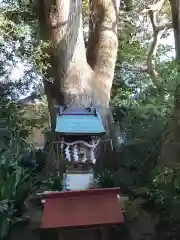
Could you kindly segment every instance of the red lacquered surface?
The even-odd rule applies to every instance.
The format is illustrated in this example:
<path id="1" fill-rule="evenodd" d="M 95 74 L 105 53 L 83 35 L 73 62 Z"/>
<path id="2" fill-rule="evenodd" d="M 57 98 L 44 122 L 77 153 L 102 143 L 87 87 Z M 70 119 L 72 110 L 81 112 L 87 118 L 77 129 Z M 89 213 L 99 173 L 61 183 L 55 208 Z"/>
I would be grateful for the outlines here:
<path id="1" fill-rule="evenodd" d="M 42 224 L 41 228 L 56 228 L 77 227 L 81 227 L 97 225 L 112 224 L 116 224 L 123 223 L 124 219 L 117 196 L 119 189 L 116 188 L 112 189 L 100 189 L 84 191 L 72 191 L 68 192 L 52 193 L 45 196 L 46 201 L 44 206 L 44 210 Z"/>

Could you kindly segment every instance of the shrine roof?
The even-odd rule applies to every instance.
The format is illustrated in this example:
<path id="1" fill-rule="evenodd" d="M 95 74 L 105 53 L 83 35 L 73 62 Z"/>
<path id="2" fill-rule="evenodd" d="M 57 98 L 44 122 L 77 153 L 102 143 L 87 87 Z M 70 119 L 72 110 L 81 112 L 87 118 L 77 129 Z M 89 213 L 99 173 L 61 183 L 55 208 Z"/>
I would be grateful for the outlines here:
<path id="1" fill-rule="evenodd" d="M 79 135 L 101 135 L 105 134 L 105 130 L 102 121 L 100 114 L 94 109 L 95 110 L 81 109 L 67 109 L 63 111 L 62 109 L 63 109 L 61 106 L 57 112 L 56 119 L 56 127 L 55 131 L 62 134 Z"/>
<path id="2" fill-rule="evenodd" d="M 52 193 L 43 196 L 45 200 L 44 210 L 42 223 L 41 228 L 45 229 L 54 228 L 82 227 L 98 225 L 115 224 L 119 224 L 124 222 L 124 218 L 120 207 L 120 203 L 118 199 L 117 194 L 119 194 L 119 188 L 114 188 L 110 189 L 94 189 L 82 191 L 72 191 Z"/>

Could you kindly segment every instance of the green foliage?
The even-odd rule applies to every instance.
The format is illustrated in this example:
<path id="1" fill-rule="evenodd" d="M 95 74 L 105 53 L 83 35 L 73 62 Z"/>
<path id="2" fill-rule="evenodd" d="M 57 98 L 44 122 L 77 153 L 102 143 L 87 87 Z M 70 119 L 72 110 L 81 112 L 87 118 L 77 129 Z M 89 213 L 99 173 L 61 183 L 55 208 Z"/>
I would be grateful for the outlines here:
<path id="1" fill-rule="evenodd" d="M 45 75 L 46 72 L 50 65 L 49 62 L 49 54 L 45 53 L 46 52 L 45 50 L 49 48 L 50 48 L 51 44 L 47 41 L 39 41 L 39 45 L 38 43 L 36 47 L 35 47 L 29 60 L 34 63 L 36 67 L 37 73 L 41 75 L 41 76 Z"/>
<path id="2" fill-rule="evenodd" d="M 45 184 L 47 189 L 49 190 L 47 191 L 61 191 L 63 188 L 63 174 L 61 172 L 57 171 L 54 172 L 49 174 L 48 179 L 45 180 L 44 183 Z"/>
<path id="3" fill-rule="evenodd" d="M 21 155 L 18 151 L 20 150 L 20 146 L 18 146 L 16 141 L 10 140 L 9 147 L 4 148 L 4 144 L 0 146 L 0 210 L 1 214 L 0 221 L 0 238 L 6 237 L 16 216 L 20 217 L 23 213 L 24 202 L 29 194 L 33 189 L 35 183 L 35 179 L 30 173 L 27 169 L 23 168 L 20 164 L 20 159 Z"/>
<path id="4" fill-rule="evenodd" d="M 147 52 L 150 46 L 149 33 L 146 33 L 142 26 L 136 26 L 139 20 L 138 15 L 144 6 L 143 1 L 124 0 L 125 8 L 121 12 L 119 32 L 119 49 L 111 98 L 111 104 L 116 122 L 120 126 L 123 142 L 119 156 L 118 172 L 112 173 L 107 170 L 95 178 L 94 186 L 107 187 L 120 186 L 122 192 L 128 193 L 132 198 L 140 196 L 146 199 L 147 206 L 151 206 L 151 211 L 157 211 L 160 217 L 159 228 L 164 224 L 166 231 L 172 239 L 178 231 L 179 209 L 179 178 L 179 167 L 154 173 L 161 151 L 161 146 L 166 128 L 172 113 L 174 89 L 179 79 L 179 72 L 176 63 L 170 59 L 164 59 L 168 52 L 172 50 L 169 46 L 160 46 L 154 58 L 155 68 L 158 74 L 158 79 L 162 82 L 165 92 L 164 96 L 158 93 L 148 74 L 142 70 L 146 65 Z M 0 228 L 1 238 L 7 231 L 16 214 L 21 215 L 23 211 L 21 207 L 27 197 L 36 187 L 39 183 L 36 178 L 43 169 L 45 156 L 37 156 L 30 148 L 28 137 L 37 125 L 40 127 L 44 126 L 44 121 L 48 122 L 46 109 L 22 107 L 17 101 L 21 95 L 25 95 L 27 91 L 38 90 L 39 85 L 42 85 L 41 77 L 45 74 L 48 67 L 49 58 L 48 54 L 49 42 L 38 41 L 37 32 L 37 19 L 35 11 L 35 1 L 25 0 L 4 0 L 0 5 L 0 47 L 1 51 L 0 66 L 0 160 Z M 62 190 L 62 174 L 55 172 L 43 182 L 49 190 Z M 13 81 L 11 74 L 12 69 L 19 62 L 24 63 L 24 73 L 17 81 Z M 88 23 L 89 8 L 88 1 L 84 0 L 82 8 L 84 24 Z M 165 5 L 166 12 L 169 18 L 169 7 Z M 163 236 L 158 239 L 168 239 Z M 128 11 L 134 9 L 135 11 Z"/>
<path id="5" fill-rule="evenodd" d="M 179 207 L 180 205 L 180 188 L 179 163 L 177 166 L 170 168 L 159 169 L 154 172 L 152 176 L 152 181 L 149 185 L 149 189 L 144 193 L 149 200 L 148 204 L 150 208 L 150 211 L 156 211 L 156 214 L 159 214 L 159 221 L 156 228 L 160 238 L 167 239 L 178 239 L 180 231 L 179 227 L 180 215 Z"/>
<path id="6" fill-rule="evenodd" d="M 40 155 L 34 152 L 28 141 L 29 134 L 30 134 L 37 123 L 34 119 L 27 118 L 26 113 L 26 109 L 22 104 L 17 102 L 20 94 L 24 94 L 25 90 L 29 89 L 29 82 L 24 82 L 20 80 L 13 81 L 9 75 L 9 71 L 16 61 L 15 53 L 7 48 L 6 43 L 2 41 L 1 43 L 1 49 L 4 49 L 4 55 L 0 62 L 1 79 L 0 86 L 0 140 L 0 239 L 7 238 L 12 226 L 23 214 L 25 210 L 25 206 L 24 205 L 26 200 L 31 193 L 34 193 L 41 183 L 39 179 L 39 175 L 43 168 L 45 163 L 41 161 Z M 12 49 L 16 47 L 13 42 L 7 44 Z M 45 161 L 45 156 L 43 158 Z"/>
<path id="7" fill-rule="evenodd" d="M 110 188 L 114 187 L 114 185 L 113 174 L 107 169 L 105 169 L 102 173 L 98 174 L 98 175 L 94 180 L 92 184 L 95 187 L 106 188 Z"/>
<path id="8" fill-rule="evenodd" d="M 152 190 L 148 192 L 150 199 L 151 199 L 157 204 L 167 204 L 169 201 L 170 205 L 174 200 L 176 201 L 179 199 L 180 195 L 180 178 L 179 173 L 180 175 L 179 166 L 178 164 L 177 167 L 173 168 L 166 168 L 162 170 L 162 169 L 155 173 L 154 172 L 155 177 L 153 178 L 152 185 Z"/>
<path id="9" fill-rule="evenodd" d="M 89 16 L 90 11 L 89 10 L 89 2 L 90 1 L 86 0 L 81 1 L 84 2 L 82 4 L 82 8 L 83 22 L 84 24 L 88 24 L 89 20 L 88 16 Z"/>
<path id="10" fill-rule="evenodd" d="M 21 112 L 21 109 L 18 104 L 8 100 L 4 97 L 0 102 L 1 106 L 0 117 L 1 121 L 0 130 L 0 195 L 0 238 L 3 239 L 7 236 L 10 231 L 13 224 L 20 220 L 25 210 L 25 202 L 29 195 L 35 193 L 42 183 L 41 174 L 44 168 L 46 161 L 46 156 L 43 152 L 39 151 L 35 151 L 32 147 L 28 142 L 28 137 L 34 125 L 30 122 L 31 121 L 27 122 L 24 117 L 24 112 Z"/>
<path id="11" fill-rule="evenodd" d="M 172 51 L 172 46 L 164 45 L 160 45 L 153 59 L 153 63 L 157 73 L 157 80 L 161 82 L 164 89 L 164 95 L 159 93 L 153 84 L 150 77 L 146 72 L 141 70 L 146 68 L 147 53 L 150 46 L 149 36 L 143 40 L 142 35 L 144 30 L 140 27 L 131 28 L 129 25 L 125 31 L 122 30 L 124 35 L 120 36 L 120 44 L 117 63 L 116 64 L 115 75 L 111 97 L 111 104 L 116 122 L 120 127 L 123 140 L 119 157 L 119 169 L 113 175 L 113 181 L 112 186 L 119 186 L 122 193 L 126 194 L 130 197 L 132 202 L 139 198 L 143 199 L 141 207 L 145 209 L 151 213 L 155 213 L 159 218 L 156 228 L 157 239 L 179 239 L 180 233 L 179 224 L 180 216 L 178 211 L 180 202 L 179 195 L 179 166 L 172 169 L 170 167 L 165 170 L 158 168 L 158 163 L 161 152 L 161 148 L 170 118 L 171 118 L 174 105 L 174 91 L 179 81 L 179 64 L 167 55 Z M 130 17 L 131 13 L 125 14 Z M 130 34 L 127 33 L 130 28 Z"/>
<path id="12" fill-rule="evenodd" d="M 133 9 L 134 1 L 135 0 L 124 0 L 123 3 L 125 6 L 124 6 L 126 11 L 129 11 Z"/>

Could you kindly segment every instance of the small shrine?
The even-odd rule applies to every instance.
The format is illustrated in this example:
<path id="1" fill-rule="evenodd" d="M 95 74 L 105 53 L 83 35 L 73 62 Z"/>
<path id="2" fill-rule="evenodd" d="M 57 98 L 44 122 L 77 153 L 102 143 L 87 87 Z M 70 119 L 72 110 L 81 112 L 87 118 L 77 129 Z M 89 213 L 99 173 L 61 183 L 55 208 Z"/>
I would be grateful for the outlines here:
<path id="1" fill-rule="evenodd" d="M 68 169 L 74 168 L 78 166 L 82 169 L 87 167 L 91 167 L 96 161 L 95 156 L 95 150 L 99 143 L 101 138 L 105 133 L 105 131 L 100 114 L 99 113 L 96 108 L 92 107 L 93 108 L 80 108 L 76 109 L 65 106 L 55 106 L 56 110 L 56 126 L 54 135 L 58 140 L 52 142 L 52 144 L 59 144 L 59 150 L 61 155 L 63 155 L 67 162 Z"/>
<path id="2" fill-rule="evenodd" d="M 44 204 L 41 228 L 41 239 L 64 240 L 82 239 L 91 240 L 110 240 L 112 237 L 111 230 L 120 226 L 124 223 L 124 217 L 120 206 L 119 193 L 119 188 L 103 189 L 91 189 L 87 187 L 87 183 L 84 178 L 81 182 L 82 183 L 86 182 L 85 187 L 80 184 L 76 186 L 64 187 L 62 191 L 50 192 L 41 195 Z M 66 167 L 64 174 L 64 182 L 68 180 L 68 173 L 74 174 L 80 175 L 90 174 L 95 161 L 95 150 L 99 143 L 101 138 L 105 133 L 105 131 L 100 114 L 96 108 L 84 108 L 74 109 L 63 106 L 56 106 L 56 128 L 51 142 L 54 152 L 56 151 L 56 156 L 63 155 Z M 73 183 L 75 182 L 75 178 L 73 178 Z M 86 176 L 88 179 L 89 175 Z"/>

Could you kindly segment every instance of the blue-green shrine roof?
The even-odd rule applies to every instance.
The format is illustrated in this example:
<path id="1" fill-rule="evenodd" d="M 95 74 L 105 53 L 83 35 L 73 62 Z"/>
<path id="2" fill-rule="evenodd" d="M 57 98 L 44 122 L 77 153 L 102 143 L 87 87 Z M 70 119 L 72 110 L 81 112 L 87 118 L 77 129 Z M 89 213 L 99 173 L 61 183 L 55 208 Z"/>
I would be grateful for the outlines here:
<path id="1" fill-rule="evenodd" d="M 75 110 L 77 111 L 66 112 L 62 113 L 63 112 L 58 112 L 56 118 L 56 127 L 55 131 L 61 133 L 59 134 L 68 135 L 101 135 L 105 133 L 105 131 L 100 114 L 98 112 L 82 111 L 83 110 L 79 111 Z"/>

